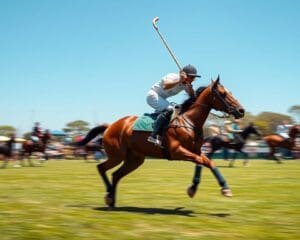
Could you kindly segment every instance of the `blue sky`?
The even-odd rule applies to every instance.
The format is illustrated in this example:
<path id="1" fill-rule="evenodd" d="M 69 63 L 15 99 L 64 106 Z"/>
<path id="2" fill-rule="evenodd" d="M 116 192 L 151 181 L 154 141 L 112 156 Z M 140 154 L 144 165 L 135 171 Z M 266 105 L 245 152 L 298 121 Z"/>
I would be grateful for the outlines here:
<path id="1" fill-rule="evenodd" d="M 202 77 L 193 86 L 209 85 L 211 78 L 216 78 L 220 73 L 222 83 L 230 90 L 249 112 L 257 114 L 263 111 L 271 111 L 286 114 L 289 107 L 299 104 L 300 84 L 299 80 L 300 72 L 300 1 L 294 0 L 250 0 L 209 0 L 205 1 L 197 0 L 184 1 L 170 0 L 165 1 L 127 0 L 110 1 L 78 0 L 1 0 L 0 5 L 0 88 L 1 92 L 0 111 L 0 125 L 13 125 L 21 132 L 29 131 L 34 121 L 39 121 L 44 128 L 61 129 L 70 121 L 80 119 L 90 122 L 92 127 L 95 123 L 112 122 L 126 115 L 134 115 L 152 111 L 145 101 L 146 92 L 162 76 L 170 72 L 177 72 L 176 66 L 152 26 L 152 18 L 159 16 L 159 28 L 182 65 L 190 63 L 196 66 Z M 182 93 L 171 100 L 179 103 L 187 97 Z"/>

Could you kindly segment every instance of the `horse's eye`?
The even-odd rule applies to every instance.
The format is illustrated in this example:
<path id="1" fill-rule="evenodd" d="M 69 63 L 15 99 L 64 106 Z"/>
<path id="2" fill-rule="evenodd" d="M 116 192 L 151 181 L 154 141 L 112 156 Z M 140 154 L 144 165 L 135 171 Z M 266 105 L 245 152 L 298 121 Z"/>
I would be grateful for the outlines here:
<path id="1" fill-rule="evenodd" d="M 223 92 L 225 93 L 222 93 L 222 97 L 225 98 L 226 98 L 227 94 L 227 92 Z"/>

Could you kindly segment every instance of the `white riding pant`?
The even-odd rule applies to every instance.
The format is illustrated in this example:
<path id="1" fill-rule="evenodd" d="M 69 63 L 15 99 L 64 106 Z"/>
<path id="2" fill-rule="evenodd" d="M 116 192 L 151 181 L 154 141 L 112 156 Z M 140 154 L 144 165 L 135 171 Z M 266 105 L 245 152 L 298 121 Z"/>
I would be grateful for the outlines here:
<path id="1" fill-rule="evenodd" d="M 38 142 L 39 140 L 40 139 L 36 136 L 31 136 L 31 140 L 35 142 Z"/>
<path id="2" fill-rule="evenodd" d="M 160 112 L 166 109 L 173 109 L 173 104 L 168 101 L 164 98 L 157 94 L 154 90 L 150 90 L 147 95 L 147 99 L 146 97 L 147 102 L 151 107 L 155 109 L 155 112 Z"/>
<path id="3" fill-rule="evenodd" d="M 288 139 L 289 137 L 288 133 L 280 133 L 279 135 L 283 137 L 284 139 Z"/>

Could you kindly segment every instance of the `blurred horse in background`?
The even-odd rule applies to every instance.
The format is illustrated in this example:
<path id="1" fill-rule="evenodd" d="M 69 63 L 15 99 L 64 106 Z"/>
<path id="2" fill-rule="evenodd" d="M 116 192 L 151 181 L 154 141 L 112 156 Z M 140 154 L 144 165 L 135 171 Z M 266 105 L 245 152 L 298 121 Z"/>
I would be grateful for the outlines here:
<path id="1" fill-rule="evenodd" d="M 83 147 L 84 150 L 86 154 L 84 157 L 85 160 L 88 160 L 88 156 L 90 155 L 94 155 L 94 157 L 98 162 L 99 160 L 99 154 L 101 158 L 104 158 L 106 155 L 105 150 L 103 144 L 103 138 L 101 137 L 102 138 L 98 138 L 96 141 L 90 142 Z"/>
<path id="2" fill-rule="evenodd" d="M 286 139 L 281 136 L 277 134 L 273 134 L 265 136 L 263 139 L 269 147 L 270 151 L 268 155 L 269 158 L 273 160 L 277 161 L 277 163 L 281 163 L 283 162 L 279 158 L 275 156 L 276 150 L 276 149 L 280 148 L 284 148 L 287 149 L 291 151 L 300 151 L 300 147 L 298 146 L 296 146 L 295 141 L 297 137 L 297 136 L 300 132 L 300 125 L 295 125 L 291 127 L 289 131 L 289 139 Z"/>
<path id="3" fill-rule="evenodd" d="M 211 148 L 211 149 L 207 154 L 207 155 L 210 159 L 216 151 L 222 148 L 225 148 L 234 150 L 234 152 L 232 156 L 232 159 L 229 164 L 229 167 L 233 167 L 236 159 L 237 153 L 239 152 L 244 155 L 245 160 L 244 160 L 243 164 L 246 166 L 249 162 L 248 155 L 247 153 L 243 151 L 243 148 L 246 142 L 246 141 L 251 134 L 255 134 L 256 136 L 260 137 L 261 135 L 256 128 L 253 123 L 250 123 L 243 131 L 239 133 L 235 133 L 237 141 L 230 142 L 226 140 L 223 139 L 222 136 L 212 136 L 204 139 L 204 143 L 209 143 Z"/>
<path id="4" fill-rule="evenodd" d="M 31 160 L 31 156 L 33 152 L 37 152 L 42 154 L 45 158 L 47 160 L 48 160 L 48 156 L 45 151 L 48 143 L 51 138 L 51 134 L 47 131 L 48 132 L 45 132 L 38 142 L 33 142 L 35 141 L 29 140 L 25 141 L 22 145 L 21 153 L 20 158 L 22 165 L 24 165 L 24 158 L 25 156 L 28 160 L 30 166 L 34 166 L 33 162 Z"/>

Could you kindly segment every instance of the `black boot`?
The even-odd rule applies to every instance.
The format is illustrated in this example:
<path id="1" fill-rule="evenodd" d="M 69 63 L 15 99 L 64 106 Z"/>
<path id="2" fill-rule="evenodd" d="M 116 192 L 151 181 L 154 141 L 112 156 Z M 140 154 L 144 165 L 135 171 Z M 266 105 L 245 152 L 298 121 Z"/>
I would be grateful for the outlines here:
<path id="1" fill-rule="evenodd" d="M 161 140 L 160 140 L 162 133 L 163 129 L 165 125 L 170 119 L 173 110 L 163 110 L 165 111 L 161 112 L 155 121 L 153 127 L 153 131 L 149 137 L 148 137 L 147 141 L 154 143 L 156 145 L 161 146 Z"/>

